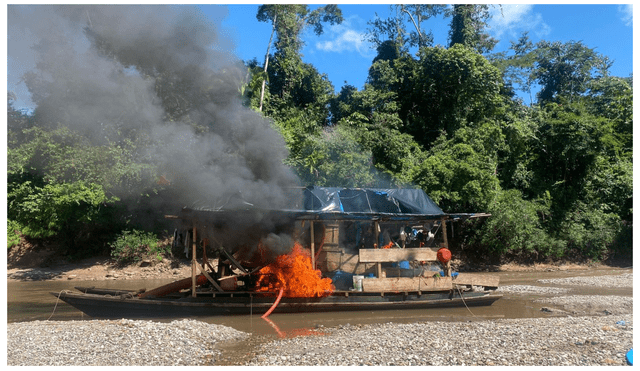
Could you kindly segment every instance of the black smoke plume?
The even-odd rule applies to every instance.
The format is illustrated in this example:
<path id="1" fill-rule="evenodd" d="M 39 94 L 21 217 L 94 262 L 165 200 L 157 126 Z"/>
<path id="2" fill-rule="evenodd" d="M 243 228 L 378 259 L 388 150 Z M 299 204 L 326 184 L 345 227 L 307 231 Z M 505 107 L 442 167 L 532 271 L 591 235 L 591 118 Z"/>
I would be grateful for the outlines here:
<path id="1" fill-rule="evenodd" d="M 152 164 L 159 171 L 149 175 L 150 179 L 161 178 L 169 183 L 176 205 L 213 209 L 245 204 L 271 209 L 289 207 L 292 201 L 291 187 L 299 185 L 297 178 L 283 162 L 287 155 L 283 139 L 262 116 L 242 105 L 240 88 L 247 74 L 246 67 L 230 52 L 233 46 L 227 36 L 197 8 L 184 6 L 67 5 L 47 6 L 9 6 L 8 11 L 9 65 L 29 55 L 36 64 L 22 75 L 31 95 L 38 121 L 44 125 L 65 125 L 89 138 L 96 145 L 118 142 L 127 138 L 144 138 L 145 145 L 136 153 L 140 162 Z M 115 189 L 114 194 L 132 191 Z M 220 7 L 221 17 L 226 9 Z"/>

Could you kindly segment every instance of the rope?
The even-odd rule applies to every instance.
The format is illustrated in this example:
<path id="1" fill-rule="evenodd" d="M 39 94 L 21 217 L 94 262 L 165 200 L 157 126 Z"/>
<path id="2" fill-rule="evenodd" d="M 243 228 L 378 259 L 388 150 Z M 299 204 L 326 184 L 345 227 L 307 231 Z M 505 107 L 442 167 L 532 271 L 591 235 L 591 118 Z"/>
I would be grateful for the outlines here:
<path id="1" fill-rule="evenodd" d="M 57 299 L 53 310 L 51 314 L 47 320 L 47 321 L 51 319 L 53 315 L 54 314 L 57 307 L 57 305 L 60 299 L 60 295 L 64 292 L 69 292 L 69 290 L 61 290 L 59 294 L 57 295 Z"/>
<path id="2" fill-rule="evenodd" d="M 467 309 L 471 314 L 471 315 L 475 317 L 475 314 L 472 312 L 471 311 L 467 305 L 463 297 L 462 293 L 459 288 L 459 285 L 455 285 L 456 289 L 457 289 L 464 304 Z"/>

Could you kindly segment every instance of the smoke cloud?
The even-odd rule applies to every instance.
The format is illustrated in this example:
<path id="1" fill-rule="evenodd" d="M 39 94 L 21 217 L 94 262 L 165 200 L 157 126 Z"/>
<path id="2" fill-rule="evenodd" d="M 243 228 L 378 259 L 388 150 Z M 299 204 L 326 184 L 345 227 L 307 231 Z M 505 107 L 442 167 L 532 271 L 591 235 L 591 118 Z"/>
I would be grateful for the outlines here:
<path id="1" fill-rule="evenodd" d="M 261 115 L 243 106 L 239 90 L 248 71 L 230 51 L 233 46 L 227 38 L 222 37 L 217 25 L 209 21 L 197 8 L 181 6 L 130 6 L 116 5 L 94 6 L 9 6 L 8 10 L 9 70 L 16 71 L 33 62 L 35 67 L 20 72 L 28 88 L 40 122 L 55 126 L 62 124 L 80 132 L 96 144 L 116 143 L 126 137 L 145 138 L 147 145 L 137 154 L 141 160 L 157 165 L 160 173 L 171 185 L 183 206 L 211 209 L 248 203 L 262 208 L 284 208 L 297 201 L 291 197 L 291 188 L 298 185 L 297 177 L 282 163 L 287 154 L 283 139 Z M 220 17 L 224 16 L 225 8 L 220 8 Z"/>

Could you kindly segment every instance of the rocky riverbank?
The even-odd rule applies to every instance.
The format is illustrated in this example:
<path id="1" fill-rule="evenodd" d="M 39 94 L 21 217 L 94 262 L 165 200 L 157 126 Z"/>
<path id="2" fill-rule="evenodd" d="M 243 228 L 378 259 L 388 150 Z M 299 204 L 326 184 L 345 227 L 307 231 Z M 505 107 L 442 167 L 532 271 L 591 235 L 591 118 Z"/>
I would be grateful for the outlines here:
<path id="1" fill-rule="evenodd" d="M 541 295 L 535 302 L 550 306 L 540 309 L 547 315 L 539 318 L 483 320 L 464 322 L 427 322 L 407 324 L 388 323 L 362 326 L 342 326 L 331 329 L 323 329 L 324 336 L 301 337 L 281 340 L 260 345 L 253 356 L 242 363 L 248 365 L 322 365 L 327 366 L 350 365 L 410 366 L 493 365 L 526 366 L 595 365 L 605 366 L 626 364 L 626 352 L 633 347 L 633 298 L 628 296 L 606 295 L 571 295 L 571 286 L 597 286 L 605 284 L 620 288 L 633 286 L 633 273 L 625 273 L 598 277 L 585 276 L 536 281 L 545 286 L 515 285 L 502 287 L 497 291 L 512 295 Z"/>
<path id="2" fill-rule="evenodd" d="M 540 302 L 553 308 L 538 318 L 472 320 L 465 322 L 434 321 L 410 323 L 383 323 L 368 325 L 346 325 L 317 329 L 314 335 L 280 339 L 252 336 L 229 327 L 192 320 L 174 321 L 170 323 L 126 320 L 112 321 L 39 321 L 8 324 L 7 339 L 8 365 L 239 365 L 263 366 L 284 365 L 325 365 L 521 365 L 542 366 L 565 365 L 622 365 L 626 363 L 625 354 L 633 345 L 633 328 L 632 297 L 613 295 L 574 295 L 567 285 L 592 286 L 604 281 L 617 287 L 632 287 L 632 273 L 593 277 L 585 276 L 546 282 L 538 281 L 531 285 L 511 285 L 500 288 L 507 295 L 541 295 Z"/>
<path id="3" fill-rule="evenodd" d="M 82 321 L 39 321 L 8 324 L 7 339 L 7 364 L 11 366 L 143 366 L 191 366 L 211 363 L 221 352 L 216 348 L 219 343 L 244 339 L 250 335 L 225 326 L 215 325 L 193 320 L 180 320 L 167 323 L 121 319 L 113 321 L 100 320 Z"/>
<path id="4" fill-rule="evenodd" d="M 192 320 L 184 320 L 167 323 L 128 320 L 108 321 L 99 320 L 62 322 L 40 321 L 9 324 L 7 334 L 8 366 L 50 365 L 54 366 L 91 365 L 111 366 L 196 365 L 226 364 L 256 366 L 347 366 L 370 365 L 382 366 L 451 365 L 517 365 L 540 366 L 581 365 L 622 365 L 626 363 L 625 354 L 633 345 L 633 322 L 631 314 L 622 315 L 486 320 L 466 322 L 433 322 L 402 324 L 388 323 L 358 326 L 345 325 L 334 328 L 322 328 L 318 335 L 298 337 L 262 343 L 255 348 L 244 348 L 242 352 L 252 354 L 248 359 L 223 357 L 220 344 L 247 340 L 251 335 L 220 325 L 214 325 Z"/>
<path id="5" fill-rule="evenodd" d="M 360 366 L 364 365 L 393 366 L 507 365 L 511 366 L 612 365 L 625 365 L 624 355 L 632 347 L 633 333 L 632 314 L 618 316 L 510 319 L 476 321 L 470 322 L 437 322 L 402 324 L 387 323 L 363 326 L 345 326 L 331 330 L 329 335 L 287 339 L 261 345 L 255 355 L 246 365 Z"/>
<path id="6" fill-rule="evenodd" d="M 9 266 L 7 270 L 7 281 L 38 281 L 49 280 L 53 281 L 60 280 L 91 281 L 120 280 L 163 279 L 180 279 L 191 275 L 190 261 L 186 259 L 164 259 L 160 261 L 144 260 L 131 265 L 121 266 L 113 263 L 109 258 L 93 258 L 74 263 L 64 262 L 51 266 Z"/>

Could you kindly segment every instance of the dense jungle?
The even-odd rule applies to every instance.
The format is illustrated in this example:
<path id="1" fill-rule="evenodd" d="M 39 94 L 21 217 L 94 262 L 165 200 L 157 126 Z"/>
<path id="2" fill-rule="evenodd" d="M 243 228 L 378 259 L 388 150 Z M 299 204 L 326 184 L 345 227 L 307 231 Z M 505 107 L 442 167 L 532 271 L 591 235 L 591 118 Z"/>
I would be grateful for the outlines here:
<path id="1" fill-rule="evenodd" d="M 171 250 L 172 225 L 164 216 L 202 199 L 223 200 L 239 193 L 250 203 L 285 204 L 281 190 L 292 185 L 422 189 L 447 213 L 489 213 L 492 217 L 469 220 L 456 226 L 450 246 L 454 255 L 483 263 L 596 262 L 632 259 L 633 96 L 632 78 L 609 75 L 610 59 L 578 41 L 544 41 L 532 43 L 525 32 L 505 53 L 491 53 L 496 41 L 486 33 L 487 5 L 397 5 L 397 18 L 370 20 L 368 37 L 377 47 L 364 88 L 333 86 L 322 72 L 302 60 L 303 31 L 323 32 L 323 26 L 343 21 L 339 5 L 328 5 L 311 11 L 308 5 L 260 5 L 256 18 L 272 26 L 272 37 L 263 60 L 234 61 L 211 67 L 206 36 L 174 44 L 164 32 L 127 33 L 114 30 L 100 19 L 113 8 L 80 8 L 67 19 L 81 25 L 78 35 L 86 39 L 89 63 L 81 64 L 70 38 L 50 32 L 58 47 L 42 46 L 37 69 L 23 76 L 36 107 L 28 112 L 15 107 L 13 93 L 8 91 L 7 122 L 7 238 L 9 251 L 25 246 L 53 246 L 58 255 L 72 260 L 101 255 L 125 264 L 151 257 L 160 260 L 177 252 Z M 428 30 L 430 17 L 438 15 L 450 18 L 449 45 L 435 46 Z M 199 27 L 197 15 L 179 20 Z M 523 94 L 531 97 L 528 104 L 519 97 Z"/>

